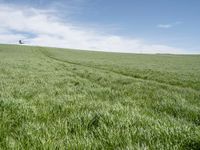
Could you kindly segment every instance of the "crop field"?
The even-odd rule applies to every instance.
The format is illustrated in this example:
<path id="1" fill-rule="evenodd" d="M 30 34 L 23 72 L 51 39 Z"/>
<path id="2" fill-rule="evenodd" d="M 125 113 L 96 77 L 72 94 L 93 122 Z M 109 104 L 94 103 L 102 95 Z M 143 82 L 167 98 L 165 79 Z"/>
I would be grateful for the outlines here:
<path id="1" fill-rule="evenodd" d="M 189 149 L 200 150 L 200 55 L 176 55 L 158 54 L 154 55 L 136 54 L 109 53 L 40 47 L 9 45 L 0 45 L 0 149 L 73 149 L 184 149 Z"/>

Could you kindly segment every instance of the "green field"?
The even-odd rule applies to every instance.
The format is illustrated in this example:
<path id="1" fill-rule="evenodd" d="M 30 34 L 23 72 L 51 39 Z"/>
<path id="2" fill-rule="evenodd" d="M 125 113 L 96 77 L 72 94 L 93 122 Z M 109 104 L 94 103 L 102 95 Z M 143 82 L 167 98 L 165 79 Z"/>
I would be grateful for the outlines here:
<path id="1" fill-rule="evenodd" d="M 6 45 L 0 45 L 0 149 L 76 149 L 193 149 L 200 150 L 200 55 L 151 55 L 93 52 L 52 48 Z"/>

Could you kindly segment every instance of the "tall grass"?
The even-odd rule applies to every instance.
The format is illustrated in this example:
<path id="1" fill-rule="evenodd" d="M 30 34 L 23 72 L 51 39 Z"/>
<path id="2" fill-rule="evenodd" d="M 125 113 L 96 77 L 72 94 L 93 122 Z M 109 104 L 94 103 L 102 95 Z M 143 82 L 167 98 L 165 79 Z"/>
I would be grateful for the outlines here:
<path id="1" fill-rule="evenodd" d="M 200 60 L 200 56 L 172 55 L 149 55 L 121 54 L 67 50 L 51 48 L 20 46 L 0 45 L 0 148 L 3 149 L 200 149 Z"/>

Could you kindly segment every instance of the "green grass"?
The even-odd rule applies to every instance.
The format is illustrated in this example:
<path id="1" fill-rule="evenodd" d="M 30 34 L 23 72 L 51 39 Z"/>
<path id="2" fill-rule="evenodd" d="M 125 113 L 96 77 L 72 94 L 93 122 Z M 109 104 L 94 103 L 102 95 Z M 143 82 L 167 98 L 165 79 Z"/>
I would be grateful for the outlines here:
<path id="1" fill-rule="evenodd" d="M 8 45 L 0 45 L 0 149 L 99 149 L 200 149 L 200 55 L 152 55 L 124 54 L 81 51 L 51 48 Z"/>

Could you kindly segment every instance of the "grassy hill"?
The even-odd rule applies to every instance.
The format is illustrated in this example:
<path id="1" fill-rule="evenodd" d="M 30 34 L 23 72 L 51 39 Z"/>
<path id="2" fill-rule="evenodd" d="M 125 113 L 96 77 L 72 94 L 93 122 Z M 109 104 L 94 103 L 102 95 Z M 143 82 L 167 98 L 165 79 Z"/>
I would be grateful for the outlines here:
<path id="1" fill-rule="evenodd" d="M 0 149 L 91 149 L 200 149 L 200 55 L 150 55 L 107 53 L 99 52 L 79 51 L 53 48 L 35 47 L 8 45 L 0 45 Z"/>

